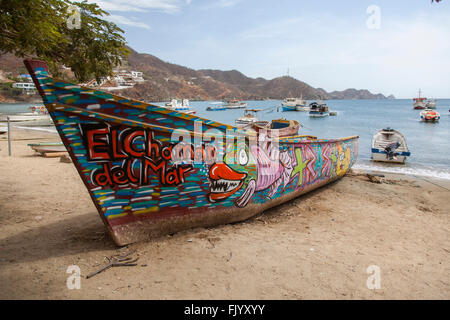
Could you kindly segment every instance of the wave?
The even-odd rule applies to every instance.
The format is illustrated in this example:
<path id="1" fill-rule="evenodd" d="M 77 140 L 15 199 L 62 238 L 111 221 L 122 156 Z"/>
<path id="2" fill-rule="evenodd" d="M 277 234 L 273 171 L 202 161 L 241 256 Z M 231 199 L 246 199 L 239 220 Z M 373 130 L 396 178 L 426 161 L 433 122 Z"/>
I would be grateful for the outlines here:
<path id="1" fill-rule="evenodd" d="M 367 170 L 398 174 L 427 177 L 448 180 L 450 180 L 450 169 L 445 168 L 433 167 L 424 167 L 420 165 L 410 164 L 404 166 L 400 165 L 396 166 L 384 165 L 380 163 L 366 162 L 359 162 L 359 161 L 353 165 L 353 169 Z"/>

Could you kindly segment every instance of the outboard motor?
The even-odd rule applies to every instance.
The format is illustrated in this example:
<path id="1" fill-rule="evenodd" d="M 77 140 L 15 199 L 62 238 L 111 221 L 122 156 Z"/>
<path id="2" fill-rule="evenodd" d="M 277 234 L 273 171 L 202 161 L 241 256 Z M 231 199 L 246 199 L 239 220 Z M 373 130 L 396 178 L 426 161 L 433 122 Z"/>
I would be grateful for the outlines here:
<path id="1" fill-rule="evenodd" d="M 386 151 L 386 157 L 390 160 L 391 160 L 396 156 L 399 154 L 394 151 L 400 147 L 400 143 L 398 142 L 394 142 L 389 144 L 383 149 Z"/>

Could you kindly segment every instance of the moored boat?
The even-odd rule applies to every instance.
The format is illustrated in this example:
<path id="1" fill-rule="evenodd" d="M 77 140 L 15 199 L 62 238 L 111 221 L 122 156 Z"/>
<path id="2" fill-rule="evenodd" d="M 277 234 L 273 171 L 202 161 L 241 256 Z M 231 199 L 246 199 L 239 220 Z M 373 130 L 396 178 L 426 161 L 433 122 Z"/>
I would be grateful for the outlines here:
<path id="1" fill-rule="evenodd" d="M 426 122 L 438 122 L 440 118 L 440 114 L 436 111 L 428 108 L 420 112 L 420 117 L 421 121 Z"/>
<path id="2" fill-rule="evenodd" d="M 293 136 L 297 135 L 299 130 L 300 124 L 297 120 L 275 119 L 271 121 L 259 122 L 253 123 L 252 127 L 256 132 L 266 134 L 270 137 L 284 137 Z"/>
<path id="3" fill-rule="evenodd" d="M 302 96 L 301 98 L 288 98 L 284 99 L 282 103 L 281 102 L 283 112 L 292 111 L 308 111 L 309 109 L 305 100 L 304 100 Z"/>
<path id="4" fill-rule="evenodd" d="M 356 160 L 358 149 L 358 136 L 336 139 L 320 139 L 316 137 L 297 135 L 272 139 L 253 130 L 244 130 L 221 123 L 92 89 L 53 79 L 46 64 L 40 61 L 25 60 L 25 64 L 53 120 L 61 138 L 104 223 L 116 244 L 122 245 L 194 227 L 206 227 L 245 220 L 266 210 L 338 179 L 345 175 Z"/>
<path id="5" fill-rule="evenodd" d="M 425 106 L 425 108 L 432 109 L 436 109 L 437 107 L 437 105 L 435 99 L 429 99 L 431 100 L 427 100 Z"/>
<path id="6" fill-rule="evenodd" d="M 232 99 L 230 100 L 226 100 L 223 105 L 228 109 L 233 109 L 246 108 L 248 103 L 240 101 L 236 99 Z"/>
<path id="7" fill-rule="evenodd" d="M 210 111 L 223 111 L 227 109 L 225 106 L 221 105 L 212 105 L 214 106 L 210 106 L 205 110 Z"/>
<path id="8" fill-rule="evenodd" d="M 390 128 L 379 130 L 374 134 L 372 141 L 372 160 L 375 161 L 386 162 L 401 163 L 405 163 L 406 159 L 410 156 L 410 153 L 406 141 L 404 137 L 400 132 Z"/>
<path id="9" fill-rule="evenodd" d="M 420 109 L 425 109 L 425 101 L 428 99 L 424 97 L 421 97 L 421 91 L 419 88 L 419 97 L 417 98 L 413 98 L 414 104 L 413 103 L 413 108 L 417 110 Z"/>
<path id="10" fill-rule="evenodd" d="M 324 117 L 329 116 L 329 109 L 327 105 L 325 103 L 321 102 L 312 102 L 309 106 L 310 111 L 309 112 L 309 116 L 312 117 Z"/>
<path id="11" fill-rule="evenodd" d="M 245 109 L 244 114 L 244 116 L 240 117 L 235 120 L 236 125 L 241 126 L 246 126 L 257 122 L 258 120 L 257 113 L 263 110 L 259 109 Z"/>
<path id="12" fill-rule="evenodd" d="M 195 114 L 196 112 L 196 110 L 190 107 L 189 104 L 189 100 L 184 98 L 180 104 L 177 99 L 172 99 L 170 103 L 166 103 L 166 107 L 172 110 L 179 111 L 177 112 L 182 112 L 188 114 Z"/>

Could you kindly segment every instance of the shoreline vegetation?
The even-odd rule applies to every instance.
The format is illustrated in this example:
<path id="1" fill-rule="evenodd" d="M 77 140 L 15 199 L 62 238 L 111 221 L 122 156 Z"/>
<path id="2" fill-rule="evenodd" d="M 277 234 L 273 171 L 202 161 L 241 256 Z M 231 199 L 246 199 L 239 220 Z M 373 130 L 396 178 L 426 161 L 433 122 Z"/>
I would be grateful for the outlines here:
<path id="1" fill-rule="evenodd" d="M 267 211 L 256 217 L 240 223 L 190 230 L 121 248 L 116 247 L 107 233 L 73 165 L 54 158 L 37 157 L 26 144 L 41 141 L 60 141 L 57 134 L 24 130 L 12 128 L 12 156 L 8 157 L 6 137 L 0 137 L 0 168 L 2 175 L 0 198 L 5 200 L 2 204 L 2 223 L 0 227 L 0 280 L 3 285 L 0 298 L 77 299 L 371 299 L 447 299 L 450 294 L 448 247 L 450 181 L 435 179 L 420 179 L 410 176 L 383 173 L 384 177 L 373 181 L 364 171 L 353 170 L 339 181 Z M 104 257 L 134 249 L 140 259 L 137 267 L 110 269 L 88 280 L 84 277 L 106 263 Z M 80 290 L 68 290 L 65 285 L 68 275 L 65 270 L 71 265 L 79 265 L 82 275 Z M 367 267 L 377 265 L 381 271 L 381 289 L 369 290 L 365 284 L 368 278 Z"/>

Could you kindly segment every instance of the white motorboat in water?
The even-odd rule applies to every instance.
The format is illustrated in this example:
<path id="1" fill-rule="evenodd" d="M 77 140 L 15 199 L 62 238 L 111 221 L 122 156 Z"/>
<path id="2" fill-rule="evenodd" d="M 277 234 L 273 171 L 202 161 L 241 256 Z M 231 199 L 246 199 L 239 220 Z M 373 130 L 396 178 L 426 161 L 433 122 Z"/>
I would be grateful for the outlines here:
<path id="1" fill-rule="evenodd" d="M 404 137 L 400 132 L 390 128 L 379 130 L 374 134 L 372 142 L 372 160 L 375 161 L 397 163 L 405 163 L 406 159 L 410 156 L 410 153 L 406 141 Z"/>
<path id="2" fill-rule="evenodd" d="M 300 98 L 288 98 L 284 99 L 282 103 L 281 102 L 283 112 L 290 111 L 309 111 L 309 107 L 307 106 L 307 102 L 302 97 Z"/>
<path id="3" fill-rule="evenodd" d="M 436 109 L 437 105 L 435 99 L 430 99 L 429 101 L 428 99 L 425 105 L 426 108 L 431 109 Z"/>
<path id="4" fill-rule="evenodd" d="M 236 125 L 240 126 L 244 126 L 252 124 L 258 122 L 257 112 L 262 111 L 261 109 L 246 109 L 244 112 L 244 116 L 241 117 L 235 120 Z"/>
<path id="5" fill-rule="evenodd" d="M 240 101 L 236 99 L 231 99 L 233 100 L 226 100 L 224 104 L 224 108 L 225 107 L 228 109 L 233 109 L 246 108 L 248 103 Z"/>
<path id="6" fill-rule="evenodd" d="M 177 111 L 189 114 L 195 114 L 196 112 L 196 110 L 190 107 L 189 104 L 189 100 L 187 99 L 183 99 L 181 103 L 176 99 L 172 99 L 171 102 L 170 102 L 166 104 L 166 108 L 168 108 Z"/>

